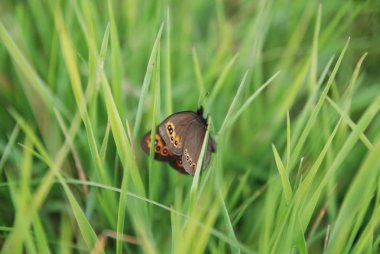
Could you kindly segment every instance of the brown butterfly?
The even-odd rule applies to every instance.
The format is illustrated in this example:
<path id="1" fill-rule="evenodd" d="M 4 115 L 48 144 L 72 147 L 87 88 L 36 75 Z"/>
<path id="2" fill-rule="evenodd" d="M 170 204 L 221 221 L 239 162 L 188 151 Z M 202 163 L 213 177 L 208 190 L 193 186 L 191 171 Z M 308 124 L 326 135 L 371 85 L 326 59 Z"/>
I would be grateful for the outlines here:
<path id="1" fill-rule="evenodd" d="M 171 115 L 156 127 L 156 131 L 154 143 L 154 159 L 161 161 L 166 161 L 175 169 L 182 173 L 187 174 L 194 175 L 195 173 L 203 142 L 207 128 L 207 122 L 205 118 L 203 118 L 203 108 L 201 107 L 195 112 L 189 111 L 179 112 Z M 211 158 L 211 154 L 216 151 L 216 144 L 213 138 L 209 135 L 208 143 L 203 165 L 203 168 L 207 168 Z M 151 130 L 141 139 L 141 146 L 143 151 L 147 154 L 149 153 L 152 142 L 151 141 Z"/>

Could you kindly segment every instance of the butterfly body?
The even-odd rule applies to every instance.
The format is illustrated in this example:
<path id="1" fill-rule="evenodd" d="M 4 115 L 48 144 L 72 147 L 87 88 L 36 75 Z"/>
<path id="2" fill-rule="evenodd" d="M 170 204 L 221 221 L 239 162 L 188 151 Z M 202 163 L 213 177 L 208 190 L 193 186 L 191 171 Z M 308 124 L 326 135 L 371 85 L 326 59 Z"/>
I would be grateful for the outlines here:
<path id="1" fill-rule="evenodd" d="M 197 112 L 185 111 L 176 113 L 168 117 L 156 127 L 154 155 L 155 160 L 166 161 L 175 169 L 182 173 L 194 175 L 207 129 L 207 122 L 202 115 L 203 111 L 201 107 Z M 204 169 L 208 166 L 211 158 L 211 154 L 216 151 L 216 143 L 210 135 L 204 161 Z M 151 141 L 151 130 L 141 139 L 141 146 L 143 151 L 147 154 L 149 153 L 152 142 Z"/>

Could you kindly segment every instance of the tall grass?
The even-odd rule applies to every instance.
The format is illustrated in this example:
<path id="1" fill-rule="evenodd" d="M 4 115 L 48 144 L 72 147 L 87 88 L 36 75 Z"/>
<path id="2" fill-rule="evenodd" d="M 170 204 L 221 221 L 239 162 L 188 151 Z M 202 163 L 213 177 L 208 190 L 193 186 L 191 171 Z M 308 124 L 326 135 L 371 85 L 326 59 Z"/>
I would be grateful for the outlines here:
<path id="1" fill-rule="evenodd" d="M 380 77 L 378 73 L 380 33 L 378 25 L 380 5 L 374 1 L 333 1 L 320 3 L 303 1 L 200 1 L 46 1 L 31 0 L 27 1 L 1 1 L 0 6 L 0 248 L 3 253 L 237 253 L 378 253 L 380 242 L 380 117 Z M 209 125 L 207 133 L 216 139 L 217 150 L 208 169 L 202 171 L 199 163 L 195 177 L 179 174 L 167 165 L 154 160 L 152 151 L 147 157 L 140 148 L 140 139 L 150 129 L 154 135 L 156 125 L 173 112 L 197 109 L 200 103 L 204 106 Z"/>

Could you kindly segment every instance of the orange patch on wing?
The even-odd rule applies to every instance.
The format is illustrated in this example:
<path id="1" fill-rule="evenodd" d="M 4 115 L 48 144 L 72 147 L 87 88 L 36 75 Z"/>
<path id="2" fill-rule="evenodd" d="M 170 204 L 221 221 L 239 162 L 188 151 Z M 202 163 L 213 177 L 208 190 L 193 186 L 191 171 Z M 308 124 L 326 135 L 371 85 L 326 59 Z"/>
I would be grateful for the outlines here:
<path id="1" fill-rule="evenodd" d="M 175 129 L 175 125 L 170 121 L 168 121 L 165 125 L 166 133 L 169 137 L 170 142 L 174 145 L 175 148 L 182 148 L 182 143 L 179 136 L 176 133 Z"/>
<path id="2" fill-rule="evenodd" d="M 155 141 L 157 141 L 157 144 L 154 145 L 157 145 L 162 146 L 163 144 L 163 143 L 162 139 L 158 133 L 156 133 L 155 136 Z"/>
<path id="3" fill-rule="evenodd" d="M 155 151 L 157 152 L 159 152 L 164 149 L 160 149 L 164 147 L 165 147 L 162 139 L 158 133 L 156 133 L 155 138 Z M 147 147 L 150 148 L 151 146 L 151 138 L 149 135 L 148 138 L 146 140 Z"/>
<path id="4" fill-rule="evenodd" d="M 183 168 L 183 163 L 181 157 L 178 157 L 176 160 L 176 165 L 181 168 Z"/>
<path id="5" fill-rule="evenodd" d="M 164 146 L 162 150 L 161 151 L 161 155 L 163 156 L 167 156 L 168 155 L 168 151 L 169 151 L 167 147 L 168 146 Z"/>
<path id="6" fill-rule="evenodd" d="M 150 148 L 151 146 L 151 137 L 149 136 L 146 140 L 147 147 Z"/>

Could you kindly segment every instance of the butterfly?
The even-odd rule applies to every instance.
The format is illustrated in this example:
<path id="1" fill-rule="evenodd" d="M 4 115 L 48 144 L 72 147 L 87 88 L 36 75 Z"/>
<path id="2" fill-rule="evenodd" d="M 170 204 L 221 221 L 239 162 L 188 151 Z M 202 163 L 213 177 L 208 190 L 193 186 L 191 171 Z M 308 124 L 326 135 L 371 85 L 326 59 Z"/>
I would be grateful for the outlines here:
<path id="1" fill-rule="evenodd" d="M 159 161 L 164 161 L 169 163 L 171 167 L 184 174 L 194 175 L 196 170 L 197 165 L 207 128 L 207 122 L 205 118 L 203 118 L 203 109 L 201 106 L 196 112 L 190 111 L 177 112 L 168 117 L 156 127 L 156 130 L 154 144 L 154 158 Z M 216 152 L 216 141 L 209 135 L 208 143 L 203 165 L 203 168 L 207 168 L 211 159 L 211 154 Z M 151 138 L 151 131 L 150 131 L 144 135 L 140 142 L 142 150 L 147 154 L 149 154 L 152 143 Z"/>

